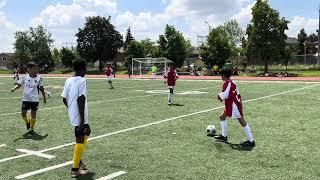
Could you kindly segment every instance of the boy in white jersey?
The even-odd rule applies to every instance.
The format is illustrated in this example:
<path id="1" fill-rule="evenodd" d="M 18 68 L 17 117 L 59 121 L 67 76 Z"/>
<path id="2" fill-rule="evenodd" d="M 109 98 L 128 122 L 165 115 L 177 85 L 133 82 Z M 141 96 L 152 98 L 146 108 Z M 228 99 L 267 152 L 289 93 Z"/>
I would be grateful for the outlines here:
<path id="1" fill-rule="evenodd" d="M 29 62 L 27 65 L 27 70 L 29 74 L 27 74 L 19 79 L 18 84 L 14 86 L 15 87 L 11 89 L 11 92 L 13 92 L 17 89 L 23 86 L 23 99 L 21 111 L 22 118 L 23 118 L 30 133 L 33 134 L 36 121 L 36 114 L 38 109 L 39 103 L 39 91 L 42 93 L 43 99 L 44 104 L 46 104 L 46 98 L 43 86 L 43 82 L 41 77 L 37 75 L 38 73 L 38 66 L 37 64 L 33 62 Z M 27 111 L 30 110 L 31 108 L 31 118 L 27 115 Z"/>
<path id="2" fill-rule="evenodd" d="M 78 60 L 73 62 L 73 67 L 75 72 L 75 76 L 68 78 L 65 83 L 63 91 L 61 95 L 63 98 L 63 102 L 66 106 L 68 108 L 68 112 L 71 125 L 74 126 L 75 130 L 76 143 L 74 147 L 74 151 L 73 164 L 71 171 L 71 177 L 76 177 L 85 175 L 89 172 L 82 161 L 82 158 L 85 151 L 87 145 L 88 137 L 91 132 L 88 122 L 88 116 L 87 93 L 87 82 L 84 77 L 86 72 L 86 62 L 83 60 Z"/>

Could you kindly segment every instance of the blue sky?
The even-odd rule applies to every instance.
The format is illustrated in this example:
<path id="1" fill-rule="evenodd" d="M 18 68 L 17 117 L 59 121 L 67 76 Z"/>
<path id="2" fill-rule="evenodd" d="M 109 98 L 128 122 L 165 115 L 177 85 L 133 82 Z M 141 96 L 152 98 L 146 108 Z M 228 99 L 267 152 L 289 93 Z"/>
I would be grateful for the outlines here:
<path id="1" fill-rule="evenodd" d="M 216 26 L 221 24 L 230 19 L 236 19 L 244 29 L 251 19 L 250 10 L 256 0 L 0 0 L 0 52 L 13 52 L 14 32 L 20 30 L 24 30 L 29 27 L 41 24 L 45 26 L 52 35 L 55 40 L 54 47 L 61 47 L 64 42 L 75 42 L 74 34 L 77 32 L 77 28 L 83 26 L 84 20 L 86 16 L 100 15 L 103 16 L 112 16 L 112 21 L 120 32 L 124 34 L 127 27 L 131 27 L 134 35 L 137 40 L 148 38 L 155 40 L 163 31 L 164 25 L 168 23 L 173 25 L 183 32 L 186 37 L 191 40 L 195 46 L 197 35 L 204 35 L 208 33 L 208 26 L 203 22 L 207 21 L 212 26 Z M 318 26 L 318 14 L 319 0 L 268 0 L 273 8 L 279 10 L 280 15 L 291 21 L 287 34 L 292 37 L 297 35 L 301 28 L 305 28 L 308 34 L 315 32 Z"/>

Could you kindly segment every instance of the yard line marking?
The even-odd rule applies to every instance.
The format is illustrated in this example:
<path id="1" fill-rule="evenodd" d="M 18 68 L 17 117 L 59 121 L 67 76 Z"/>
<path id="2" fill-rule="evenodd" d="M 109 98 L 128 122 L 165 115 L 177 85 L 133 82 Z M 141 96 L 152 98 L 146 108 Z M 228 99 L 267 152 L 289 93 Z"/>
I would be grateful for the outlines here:
<path id="1" fill-rule="evenodd" d="M 0 144 L 0 147 L 6 147 L 6 144 Z"/>
<path id="2" fill-rule="evenodd" d="M 71 161 L 69 161 L 67 162 L 53 166 L 42 169 L 41 169 L 34 171 L 24 174 L 20 175 L 15 177 L 15 179 L 22 179 L 35 175 L 51 170 L 55 169 L 69 165 L 70 165 L 74 162 Z"/>
<path id="3" fill-rule="evenodd" d="M 56 157 L 55 156 L 42 153 L 38 151 L 33 151 L 25 149 L 15 149 L 19 152 L 26 153 L 28 154 L 37 156 L 42 157 L 47 159 L 51 159 Z"/>
<path id="4" fill-rule="evenodd" d="M 171 118 L 143 125 L 129 128 L 114 132 L 90 138 L 87 140 L 89 141 L 106 137 L 129 131 L 146 127 L 159 124 L 166 122 L 171 121 L 182 118 L 195 115 L 204 113 L 219 109 L 224 108 L 224 106 L 220 106 L 214 108 L 196 112 Z M 265 96 L 262 97 L 249 100 L 243 101 L 243 103 L 255 101 L 268 98 L 285 94 L 292 92 L 299 91 L 301 90 L 311 88 L 320 85 L 320 84 L 315 84 L 317 85 L 308 86 L 287 91 L 271 95 Z M 73 145 L 76 143 L 69 143 L 67 144 L 61 145 L 54 147 L 53 147 L 39 151 L 39 152 L 43 153 L 49 151 L 58 149 Z M 19 158 L 24 157 L 31 155 L 32 154 L 26 154 L 22 155 L 14 156 L 8 158 L 2 159 L 0 159 L 0 163 Z"/>
<path id="5" fill-rule="evenodd" d="M 128 173 L 124 171 L 118 171 L 120 172 L 113 173 L 107 176 L 103 177 L 102 177 L 96 180 L 109 180 L 122 175 Z"/>

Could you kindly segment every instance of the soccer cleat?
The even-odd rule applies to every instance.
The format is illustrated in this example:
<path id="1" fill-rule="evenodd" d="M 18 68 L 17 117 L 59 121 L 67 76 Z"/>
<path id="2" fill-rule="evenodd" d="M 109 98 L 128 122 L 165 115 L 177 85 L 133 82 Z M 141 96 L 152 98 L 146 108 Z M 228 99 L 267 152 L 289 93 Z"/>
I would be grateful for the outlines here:
<path id="1" fill-rule="evenodd" d="M 86 165 L 81 161 L 80 160 L 80 165 L 79 170 L 87 173 L 90 171 L 88 170 Z"/>
<path id="2" fill-rule="evenodd" d="M 29 130 L 29 134 L 35 134 L 35 131 L 33 130 Z"/>
<path id="3" fill-rule="evenodd" d="M 225 137 L 221 135 L 218 135 L 213 137 L 219 141 L 223 142 L 227 142 L 227 137 Z"/>
<path id="4" fill-rule="evenodd" d="M 255 145 L 255 141 L 251 142 L 249 141 L 250 140 L 246 141 L 242 143 L 241 142 L 241 146 L 248 147 L 254 147 Z"/>
<path id="5" fill-rule="evenodd" d="M 82 170 L 81 171 L 79 167 L 76 171 L 76 169 L 72 169 L 71 172 L 71 176 L 72 178 L 76 178 L 80 176 L 84 176 L 85 175 L 89 173 L 87 172 Z"/>
<path id="6" fill-rule="evenodd" d="M 51 92 L 47 92 L 48 98 L 52 97 L 51 96 Z"/>
<path id="7" fill-rule="evenodd" d="M 171 106 L 173 104 L 169 101 L 168 100 L 168 105 Z"/>

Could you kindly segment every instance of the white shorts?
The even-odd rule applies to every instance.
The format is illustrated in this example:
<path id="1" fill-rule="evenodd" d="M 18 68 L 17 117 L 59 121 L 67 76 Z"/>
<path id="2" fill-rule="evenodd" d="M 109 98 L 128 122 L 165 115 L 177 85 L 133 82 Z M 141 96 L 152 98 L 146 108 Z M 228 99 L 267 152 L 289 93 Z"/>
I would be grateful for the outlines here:
<path id="1" fill-rule="evenodd" d="M 107 76 L 108 81 L 112 81 L 112 76 Z"/>
<path id="2" fill-rule="evenodd" d="M 168 86 L 168 89 L 175 89 L 175 86 Z"/>

